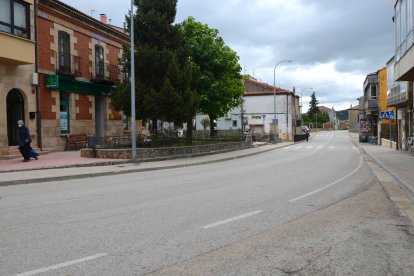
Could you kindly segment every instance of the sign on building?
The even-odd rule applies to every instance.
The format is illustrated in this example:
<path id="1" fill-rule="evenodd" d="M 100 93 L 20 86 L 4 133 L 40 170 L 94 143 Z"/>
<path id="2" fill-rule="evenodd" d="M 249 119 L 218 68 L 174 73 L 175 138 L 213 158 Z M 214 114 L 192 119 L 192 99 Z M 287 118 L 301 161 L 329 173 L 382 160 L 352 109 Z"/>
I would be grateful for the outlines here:
<path id="1" fill-rule="evenodd" d="M 382 111 L 380 114 L 380 119 L 389 120 L 394 120 L 394 111 L 392 110 L 385 110 L 387 111 Z"/>

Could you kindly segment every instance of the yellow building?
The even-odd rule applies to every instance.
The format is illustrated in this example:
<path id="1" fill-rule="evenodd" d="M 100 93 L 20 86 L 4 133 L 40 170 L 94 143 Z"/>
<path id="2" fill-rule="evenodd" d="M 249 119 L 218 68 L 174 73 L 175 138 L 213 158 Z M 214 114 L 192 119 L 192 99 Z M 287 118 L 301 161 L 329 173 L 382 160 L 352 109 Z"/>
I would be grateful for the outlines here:
<path id="1" fill-rule="evenodd" d="M 7 0 L 0 2 L 0 37 L 0 159 L 7 159 L 12 152 L 15 153 L 18 145 L 17 120 L 24 120 L 31 133 L 34 147 L 37 145 L 36 112 L 36 92 L 34 84 L 36 84 L 35 65 L 35 41 L 34 0 Z"/>
<path id="2" fill-rule="evenodd" d="M 396 131 L 396 112 L 395 107 L 390 107 L 387 102 L 388 98 L 387 72 L 387 68 L 383 68 L 378 71 L 379 91 L 379 114 L 380 112 L 378 127 L 378 131 L 379 143 L 386 146 L 395 147 Z"/>

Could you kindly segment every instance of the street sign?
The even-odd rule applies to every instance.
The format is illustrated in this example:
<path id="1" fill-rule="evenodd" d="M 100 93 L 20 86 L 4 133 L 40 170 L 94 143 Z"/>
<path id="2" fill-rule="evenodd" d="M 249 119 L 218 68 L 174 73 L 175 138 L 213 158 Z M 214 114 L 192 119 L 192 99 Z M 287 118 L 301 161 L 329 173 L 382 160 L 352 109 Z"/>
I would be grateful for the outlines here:
<path id="1" fill-rule="evenodd" d="M 380 119 L 389 120 L 393 120 L 394 118 L 394 111 L 392 110 L 385 110 L 387 111 L 382 111 L 380 114 Z"/>

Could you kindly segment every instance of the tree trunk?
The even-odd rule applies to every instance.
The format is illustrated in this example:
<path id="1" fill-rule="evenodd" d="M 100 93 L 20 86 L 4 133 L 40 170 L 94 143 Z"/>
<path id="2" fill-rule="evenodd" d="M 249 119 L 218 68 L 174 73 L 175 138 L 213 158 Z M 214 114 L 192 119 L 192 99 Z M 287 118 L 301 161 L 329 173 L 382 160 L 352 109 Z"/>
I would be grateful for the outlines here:
<path id="1" fill-rule="evenodd" d="M 214 124 L 215 118 L 210 115 L 209 114 L 210 124 L 210 136 L 211 138 L 216 137 L 216 133 L 217 133 L 215 129 L 215 122 Z"/>
<path id="2" fill-rule="evenodd" d="M 186 139 L 186 144 L 188 145 L 192 145 L 192 141 L 193 127 L 193 118 L 189 118 L 187 122 L 187 126 Z"/>

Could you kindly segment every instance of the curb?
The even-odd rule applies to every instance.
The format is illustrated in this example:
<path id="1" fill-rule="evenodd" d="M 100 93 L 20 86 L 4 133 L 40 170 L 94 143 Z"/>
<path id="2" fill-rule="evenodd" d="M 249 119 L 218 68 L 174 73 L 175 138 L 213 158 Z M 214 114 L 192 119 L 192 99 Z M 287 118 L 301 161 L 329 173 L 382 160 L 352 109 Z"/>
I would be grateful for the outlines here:
<path id="1" fill-rule="evenodd" d="M 361 151 L 371 158 L 375 163 L 389 174 L 395 179 L 400 186 L 401 187 L 405 190 L 413 197 L 414 197 L 414 188 L 411 187 L 408 183 L 403 180 L 391 170 L 384 164 L 374 156 L 370 153 L 368 152 L 357 143 L 356 142 L 352 137 L 350 137 L 354 145 L 358 147 Z"/>
<path id="2" fill-rule="evenodd" d="M 60 176 L 44 177 L 32 179 L 27 179 L 4 181 L 0 181 L 0 186 L 7 186 L 23 184 L 30 184 L 55 181 L 70 180 L 88 178 L 103 176 L 143 172 L 153 171 L 160 170 L 172 169 L 210 164 L 222 162 L 237 159 L 256 155 L 268 152 L 286 147 L 293 145 L 293 143 L 278 147 L 260 151 L 247 154 L 243 154 L 235 156 L 212 160 L 191 163 L 176 165 L 164 166 L 149 168 L 141 168 L 131 169 L 123 171 L 116 171 L 100 172 L 83 174 L 71 175 Z M 124 164 L 132 164 L 129 160 L 122 163 Z M 74 165 L 71 167 L 82 167 Z M 53 167 L 53 169 L 58 169 L 60 168 Z M 63 167 L 66 168 L 71 168 L 69 167 Z"/>

